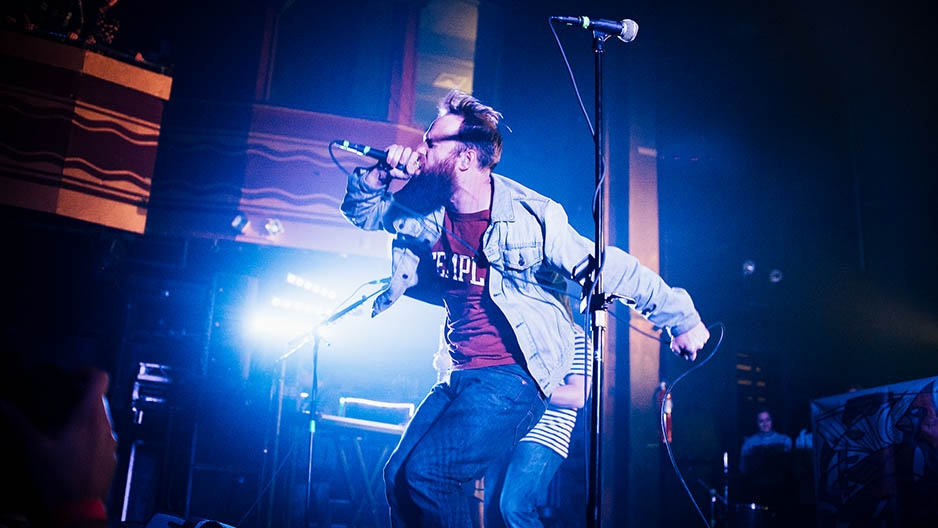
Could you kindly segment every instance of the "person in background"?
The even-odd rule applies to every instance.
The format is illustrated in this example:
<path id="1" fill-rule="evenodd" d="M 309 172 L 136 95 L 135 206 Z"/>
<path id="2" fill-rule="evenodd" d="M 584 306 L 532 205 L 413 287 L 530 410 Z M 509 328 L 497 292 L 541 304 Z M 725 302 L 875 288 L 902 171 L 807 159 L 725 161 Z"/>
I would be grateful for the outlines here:
<path id="1" fill-rule="evenodd" d="M 113 47 L 121 25 L 120 9 L 118 5 L 119 0 L 100 0 L 95 8 L 88 15 L 90 27 L 86 29 L 84 37 L 86 44 Z"/>
<path id="2" fill-rule="evenodd" d="M 23 19 L 23 28 L 29 31 L 37 31 L 60 37 L 64 37 L 70 40 L 77 40 L 85 25 L 85 14 L 81 0 L 33 0 L 27 4 Z"/>
<path id="3" fill-rule="evenodd" d="M 8 0 L 0 4 L 0 12 L 2 12 L 2 27 L 18 30 L 30 30 L 31 21 L 29 19 L 32 6 L 33 0 Z"/>
<path id="4" fill-rule="evenodd" d="M 591 366 L 585 333 L 580 327 L 576 327 L 573 364 L 563 383 L 554 390 L 547 409 L 534 427 L 517 445 L 506 462 L 493 466 L 485 476 L 481 489 L 484 505 L 481 524 L 488 528 L 507 526 L 514 528 L 527 526 L 542 527 L 538 506 L 547 495 L 548 488 L 559 468 L 568 455 L 573 431 L 576 424 L 578 410 L 585 405 L 589 392 Z M 440 340 L 441 345 L 433 357 L 433 365 L 437 372 L 437 381 L 442 382 L 448 379 L 453 365 L 448 353 L 443 333 Z M 570 311 L 569 299 L 563 298 L 564 306 Z"/>
<path id="5" fill-rule="evenodd" d="M 790 512 L 796 485 L 792 456 L 792 438 L 774 430 L 771 413 L 763 408 L 756 413 L 757 432 L 745 438 L 741 449 L 740 460 L 740 485 L 738 496 L 743 502 L 756 504 L 766 508 L 772 522 L 783 522 Z"/>
<path id="6" fill-rule="evenodd" d="M 117 462 L 117 439 L 114 433 L 107 397 L 109 378 L 106 372 L 90 368 L 71 373 L 49 365 L 39 365 L 20 370 L 5 369 L 3 390 L 0 394 L 0 433 L 4 437 L 5 448 L 0 451 L 0 480 L 4 485 L 0 500 L 0 527 L 20 527 L 105 528 L 108 524 L 106 501 L 115 473 Z"/>
<path id="7" fill-rule="evenodd" d="M 752 459 L 763 455 L 767 451 L 778 451 L 786 453 L 790 452 L 792 448 L 792 439 L 788 436 L 774 430 L 771 414 L 768 409 L 762 408 L 756 414 L 757 433 L 745 438 L 741 448 L 740 459 L 740 471 L 744 474 L 750 473 L 752 469 Z"/>
<path id="8" fill-rule="evenodd" d="M 568 455 L 572 436 L 579 410 L 585 406 L 589 392 L 591 366 L 585 333 L 581 328 L 576 327 L 573 365 L 564 380 L 552 393 L 547 410 L 531 431 L 523 437 L 513 451 L 503 474 L 498 471 L 491 471 L 485 477 L 486 528 L 505 526 L 512 528 L 543 528 L 538 505 L 543 503 L 553 478 Z"/>

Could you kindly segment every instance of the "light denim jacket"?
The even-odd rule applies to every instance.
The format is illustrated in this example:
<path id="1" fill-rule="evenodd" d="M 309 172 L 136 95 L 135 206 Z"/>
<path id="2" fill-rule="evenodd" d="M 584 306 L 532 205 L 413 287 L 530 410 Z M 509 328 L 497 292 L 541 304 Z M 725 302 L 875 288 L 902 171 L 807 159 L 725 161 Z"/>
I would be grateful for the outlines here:
<path id="1" fill-rule="evenodd" d="M 587 265 L 595 243 L 576 232 L 569 223 L 565 210 L 556 202 L 501 175 L 493 174 L 493 193 L 490 224 L 482 238 L 483 252 L 489 264 L 487 292 L 511 325 L 526 361 L 528 370 L 546 397 L 561 382 L 571 366 L 574 349 L 574 336 L 571 322 L 562 304 L 534 277 L 549 269 L 570 280 Z M 388 287 L 376 300 L 373 307 L 373 317 L 387 308 L 403 294 L 438 305 L 442 302 L 439 292 L 433 288 L 437 278 L 430 254 L 431 245 L 440 237 L 444 208 L 421 214 L 400 205 L 386 188 L 373 188 L 364 182 L 365 169 L 351 173 L 341 208 L 346 218 L 355 225 L 367 230 L 386 230 L 396 235 L 392 245 L 392 274 Z M 683 289 L 670 287 L 655 273 L 642 265 L 632 255 L 610 245 L 606 250 L 603 277 L 605 293 L 618 297 L 660 327 L 677 336 L 697 325 L 701 320 L 689 295 Z"/>

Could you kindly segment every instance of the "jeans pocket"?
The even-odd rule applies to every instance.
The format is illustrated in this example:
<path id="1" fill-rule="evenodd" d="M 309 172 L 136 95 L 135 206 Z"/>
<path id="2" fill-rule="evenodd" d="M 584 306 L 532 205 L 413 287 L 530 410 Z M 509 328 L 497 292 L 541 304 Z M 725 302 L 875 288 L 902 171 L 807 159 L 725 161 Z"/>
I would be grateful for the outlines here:
<path id="1" fill-rule="evenodd" d="M 517 445 L 520 441 L 533 427 L 539 418 L 535 414 L 533 407 L 532 410 L 528 411 L 521 421 L 519 423 L 515 430 L 513 444 Z"/>
<path id="2" fill-rule="evenodd" d="M 534 398 L 539 397 L 539 390 L 533 378 L 526 372 L 522 366 L 514 364 L 512 365 L 489 367 L 492 376 L 489 381 L 498 385 L 497 393 L 501 394 L 509 404 L 516 404 L 530 401 Z"/>
<path id="3" fill-rule="evenodd" d="M 547 403 L 536 384 L 529 374 L 520 365 L 510 365 L 501 367 L 492 367 L 498 369 L 503 387 L 513 387 L 502 392 L 506 405 L 515 410 L 519 417 L 514 433 L 514 439 L 515 444 L 531 430 L 546 409 Z"/>

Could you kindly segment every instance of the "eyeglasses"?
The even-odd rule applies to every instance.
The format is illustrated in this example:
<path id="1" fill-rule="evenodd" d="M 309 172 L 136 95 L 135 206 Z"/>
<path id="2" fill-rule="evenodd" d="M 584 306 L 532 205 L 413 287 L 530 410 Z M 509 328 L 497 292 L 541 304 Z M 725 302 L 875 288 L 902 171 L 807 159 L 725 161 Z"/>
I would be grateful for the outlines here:
<path id="1" fill-rule="evenodd" d="M 461 135 L 459 134 L 447 136 L 436 138 L 429 138 L 426 133 L 423 138 L 423 140 L 429 149 L 433 148 L 435 144 L 440 143 L 446 141 L 457 141 L 461 140 Z"/>
<path id="2" fill-rule="evenodd" d="M 432 148 L 438 143 L 445 141 L 456 141 L 472 143 L 494 143 L 494 138 L 491 131 L 481 128 L 464 129 L 454 135 L 446 136 L 435 138 L 428 137 L 429 132 L 425 133 L 423 139 L 428 148 Z"/>

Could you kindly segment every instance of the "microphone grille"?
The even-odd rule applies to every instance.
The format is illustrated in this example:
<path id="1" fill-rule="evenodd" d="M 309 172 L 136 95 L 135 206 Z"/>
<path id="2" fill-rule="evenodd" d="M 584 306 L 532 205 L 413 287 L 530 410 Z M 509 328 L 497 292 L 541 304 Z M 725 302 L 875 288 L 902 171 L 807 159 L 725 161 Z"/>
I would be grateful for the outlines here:
<path id="1" fill-rule="evenodd" d="M 618 38 L 624 42 L 630 42 L 636 38 L 639 29 L 638 24 L 634 21 L 630 19 L 625 19 L 621 21 L 623 28 Z"/>

